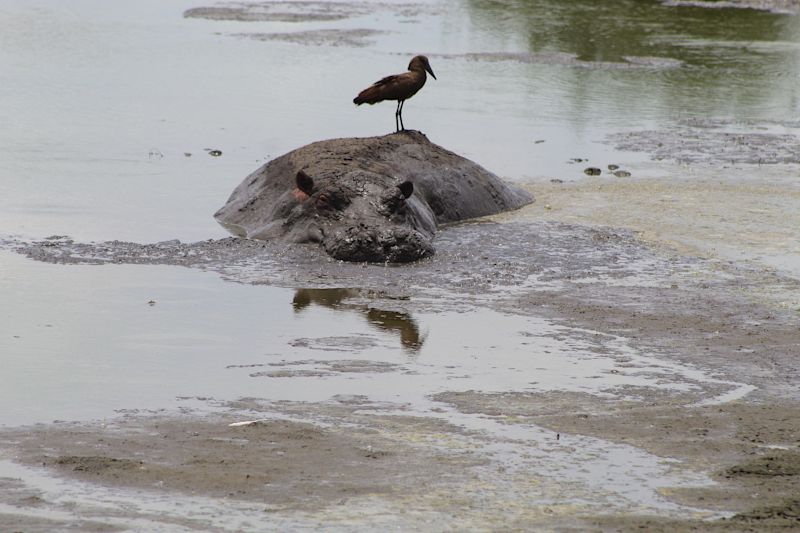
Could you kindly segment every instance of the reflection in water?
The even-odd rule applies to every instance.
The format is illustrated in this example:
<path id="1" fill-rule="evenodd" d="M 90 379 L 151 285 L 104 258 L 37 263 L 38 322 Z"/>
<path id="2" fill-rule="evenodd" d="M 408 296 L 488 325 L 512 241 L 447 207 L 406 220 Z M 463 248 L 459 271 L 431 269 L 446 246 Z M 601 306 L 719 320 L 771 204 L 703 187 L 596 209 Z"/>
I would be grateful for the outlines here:
<path id="1" fill-rule="evenodd" d="M 794 25 L 793 17 L 752 10 L 685 8 L 667 7 L 656 1 L 626 0 L 581 0 L 566 2 L 555 0 L 470 0 L 468 4 L 472 15 L 490 28 L 508 33 L 510 29 L 527 40 L 530 51 L 558 51 L 575 53 L 581 60 L 620 62 L 627 56 L 657 56 L 666 55 L 698 65 L 711 66 L 722 59 L 716 55 L 689 51 L 684 47 L 687 38 L 712 42 L 777 41 L 786 38 L 797 41 L 786 29 Z"/>
<path id="2" fill-rule="evenodd" d="M 370 323 L 383 330 L 390 331 L 399 331 L 403 347 L 413 351 L 418 351 L 424 342 L 425 338 L 421 336 L 417 324 L 410 315 L 405 313 L 375 309 L 369 309 L 367 313 L 367 318 Z"/>
<path id="3" fill-rule="evenodd" d="M 800 17 L 746 9 L 711 9 L 691 7 L 668 7 L 655 0 L 580 0 L 565 2 L 558 0 L 468 0 L 467 9 L 474 31 L 502 35 L 510 46 L 536 54 L 568 53 L 582 61 L 622 63 L 631 58 L 664 58 L 681 62 L 682 68 L 620 71 L 605 74 L 578 69 L 553 75 L 552 71 L 533 74 L 548 78 L 536 81 L 537 89 L 543 84 L 563 86 L 576 110 L 593 101 L 614 101 L 626 108 L 641 108 L 653 118 L 674 118 L 675 113 L 730 115 L 746 118 L 768 114 L 770 118 L 783 118 L 797 106 L 800 44 Z"/>
<path id="4" fill-rule="evenodd" d="M 389 311 L 377 309 L 366 306 L 354 306 L 347 306 L 364 314 L 370 324 L 381 330 L 391 332 L 399 332 L 402 347 L 413 352 L 419 351 L 425 341 L 426 336 L 420 334 L 418 324 L 409 314 L 395 311 Z M 334 309 L 340 308 L 344 300 L 364 295 L 361 289 L 336 288 L 330 289 L 297 289 L 293 299 L 293 306 L 295 311 L 299 312 L 307 308 L 311 303 Z"/>
<path id="5" fill-rule="evenodd" d="M 345 299 L 357 296 L 361 293 L 359 289 L 334 288 L 332 289 L 297 289 L 293 299 L 293 306 L 296 311 L 302 311 L 313 303 L 326 307 L 333 308 L 337 308 L 341 303 Z"/>

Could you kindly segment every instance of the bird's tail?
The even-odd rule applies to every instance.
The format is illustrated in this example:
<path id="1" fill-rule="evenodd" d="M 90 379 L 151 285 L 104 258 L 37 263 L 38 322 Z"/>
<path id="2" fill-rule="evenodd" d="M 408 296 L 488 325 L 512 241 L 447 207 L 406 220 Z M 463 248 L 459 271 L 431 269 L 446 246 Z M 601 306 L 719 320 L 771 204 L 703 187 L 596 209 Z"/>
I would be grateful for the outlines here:
<path id="1" fill-rule="evenodd" d="M 369 104 L 373 104 L 379 101 L 379 96 L 377 88 L 375 86 L 371 86 L 366 89 L 360 92 L 357 97 L 354 98 L 353 103 L 357 105 L 360 105 L 365 103 Z"/>

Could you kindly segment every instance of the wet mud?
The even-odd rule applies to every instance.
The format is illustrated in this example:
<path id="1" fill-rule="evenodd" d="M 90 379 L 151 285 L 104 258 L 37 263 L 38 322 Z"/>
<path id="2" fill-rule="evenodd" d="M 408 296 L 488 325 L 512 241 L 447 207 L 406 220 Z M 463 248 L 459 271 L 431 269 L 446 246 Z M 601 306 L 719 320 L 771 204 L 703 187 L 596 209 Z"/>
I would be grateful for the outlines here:
<path id="1" fill-rule="evenodd" d="M 468 453 L 441 453 L 436 459 L 420 450 L 365 432 L 320 427 L 309 423 L 265 419 L 233 426 L 243 420 L 232 416 L 216 416 L 206 418 L 128 418 L 106 428 L 102 435 L 97 435 L 91 427 L 64 425 L 54 428 L 35 428 L 29 436 L 17 435 L 39 450 L 25 459 L 81 479 L 134 487 L 157 487 L 166 493 L 173 491 L 217 497 L 232 497 L 268 503 L 274 509 L 314 508 L 321 503 L 328 505 L 337 503 L 343 498 L 371 493 L 404 492 L 423 482 L 431 465 L 440 464 L 435 478 L 444 481 L 452 467 L 468 467 L 479 463 Z M 400 483 L 393 463 L 399 459 L 406 464 L 405 479 Z M 151 445 L 154 436 L 160 439 L 157 451 Z M 297 473 L 295 465 L 302 465 L 303 473 Z M 66 449 L 62 448 L 67 441 L 73 444 Z"/>
<path id="2" fill-rule="evenodd" d="M 424 491 L 428 494 L 455 490 L 454 482 L 477 475 L 473 470 L 485 462 L 468 450 L 439 450 L 432 446 L 414 445 L 392 436 L 388 438 L 373 428 L 335 427 L 278 419 L 260 419 L 248 422 L 238 414 L 195 417 L 125 417 L 105 426 L 100 432 L 93 426 L 62 424 L 51 427 L 42 427 L 4 436 L 28 451 L 19 460 L 53 469 L 60 474 L 109 487 L 145 489 L 168 499 L 177 493 L 187 496 L 237 500 L 256 504 L 262 522 L 278 524 L 282 516 L 297 513 L 335 513 L 353 499 L 402 500 Z M 429 431 L 459 431 L 444 424 L 404 417 L 390 417 L 399 429 L 396 433 L 420 431 L 423 424 Z M 172 527 L 205 529 L 209 524 L 191 515 L 173 522 Z M 343 419 L 357 407 L 381 409 L 373 405 L 350 405 L 346 401 L 328 409 Z M 33 495 L 42 506 L 55 504 L 45 494 Z M 0 513 L 0 525 L 8 526 L 4 516 Z M 36 527 L 35 523 L 22 522 L 28 527 Z"/>
<path id="3" fill-rule="evenodd" d="M 404 23 L 413 23 L 423 14 L 431 15 L 434 9 L 434 5 L 418 4 L 392 4 L 349 2 L 326 2 L 304 1 L 297 2 L 275 1 L 192 8 L 184 11 L 184 17 L 190 19 L 202 19 L 214 21 L 289 23 L 301 25 L 307 23 L 344 21 L 367 16 L 382 12 L 389 13 Z M 391 32 L 384 29 L 366 28 L 331 28 L 296 31 L 266 32 L 235 32 L 227 34 L 234 37 L 270 42 L 282 42 L 308 46 L 336 46 L 358 48 L 373 45 L 376 37 Z"/>
<path id="4" fill-rule="evenodd" d="M 669 160 L 684 164 L 720 164 L 724 165 L 745 164 L 756 165 L 795 164 L 800 163 L 800 138 L 794 133 L 780 133 L 772 131 L 783 124 L 750 124 L 721 121 L 690 120 L 685 121 L 672 128 L 618 133 L 607 136 L 606 141 L 618 150 L 648 153 L 653 160 Z M 796 128 L 796 124 L 786 125 Z"/>
<path id="5" fill-rule="evenodd" d="M 228 5 L 190 8 L 184 12 L 184 17 L 221 21 L 256 22 L 286 22 L 295 23 L 329 21 L 335 21 L 373 14 L 377 11 L 387 11 L 404 18 L 415 17 L 430 13 L 437 8 L 433 5 L 418 3 L 341 2 L 313 1 L 265 1 L 258 2 L 232 3 Z"/>
<path id="6" fill-rule="evenodd" d="M 717 484 L 699 488 L 674 488 L 669 490 L 670 499 L 684 503 L 719 509 L 743 509 L 720 523 L 694 522 L 693 527 L 702 529 L 737 530 L 758 517 L 771 521 L 758 527 L 792 528 L 798 526 L 797 495 L 800 488 L 800 428 L 793 422 L 800 414 L 800 403 L 793 401 L 782 405 L 749 403 L 739 401 L 711 406 L 686 406 L 678 411 L 674 407 L 682 402 L 677 396 L 660 399 L 657 406 L 651 403 L 652 397 L 634 401 L 605 400 L 591 395 L 564 393 L 543 394 L 509 393 L 491 394 L 469 392 L 439 394 L 436 398 L 461 410 L 500 418 L 510 424 L 534 423 L 563 433 L 588 435 L 641 447 L 661 457 L 680 457 L 682 461 L 675 469 L 708 468 Z M 625 525 L 632 528 L 645 519 L 627 517 L 621 520 L 605 518 L 596 525 Z M 769 493 L 770 507 L 751 509 L 754 496 Z M 684 521 L 680 529 L 688 528 L 693 521 Z"/>
<path id="7" fill-rule="evenodd" d="M 373 37 L 386 33 L 385 31 L 369 29 L 321 29 L 296 32 L 282 33 L 238 33 L 233 36 L 263 41 L 276 41 L 315 46 L 333 46 L 364 47 L 373 43 Z"/>
<path id="8" fill-rule="evenodd" d="M 537 294 L 549 287 L 556 291 L 573 289 L 580 282 L 605 286 L 612 282 L 670 286 L 670 277 L 714 267 L 689 257 L 661 255 L 643 245 L 632 232 L 618 229 L 573 225 L 559 222 L 503 223 L 484 220 L 445 228 L 434 240 L 438 251 L 432 258 L 405 265 L 350 263 L 334 260 L 314 246 L 229 238 L 188 243 L 172 241 L 150 244 L 114 241 L 98 243 L 80 243 L 57 235 L 41 241 L 0 240 L 0 247 L 15 251 L 35 260 L 58 264 L 91 265 L 114 264 L 152 264 L 182 266 L 216 272 L 231 281 L 316 289 L 359 287 L 341 296 L 343 304 L 373 299 L 388 300 L 387 309 L 402 312 L 426 307 L 453 306 L 453 301 L 445 296 L 457 294 L 466 306 L 487 300 L 512 301 L 522 294 Z"/>
<path id="9" fill-rule="evenodd" d="M 184 12 L 184 18 L 196 18 L 219 21 L 258 22 L 312 22 L 341 20 L 368 13 L 367 6 L 363 4 L 342 2 L 282 2 L 265 2 L 237 4 L 209 7 L 198 7 L 189 9 Z"/>

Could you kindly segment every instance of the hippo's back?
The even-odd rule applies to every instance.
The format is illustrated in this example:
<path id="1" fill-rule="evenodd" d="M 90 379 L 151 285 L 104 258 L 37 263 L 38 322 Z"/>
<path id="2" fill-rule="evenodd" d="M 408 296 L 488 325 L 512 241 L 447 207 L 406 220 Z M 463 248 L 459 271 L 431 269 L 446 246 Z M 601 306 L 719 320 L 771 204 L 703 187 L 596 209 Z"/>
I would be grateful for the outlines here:
<path id="1" fill-rule="evenodd" d="M 448 223 L 516 209 L 533 201 L 531 194 L 505 183 L 499 178 L 479 165 L 431 142 L 420 132 L 406 131 L 379 137 L 333 139 L 309 144 L 270 161 L 248 176 L 234 191 L 225 205 L 215 215 L 216 219 L 235 234 L 248 235 L 279 217 L 275 205 L 281 195 L 295 187 L 295 176 L 300 169 L 316 179 L 335 179 L 356 170 L 364 170 L 389 177 L 396 183 L 411 181 L 414 186 L 414 195 L 429 207 L 437 223 Z"/>
<path id="2" fill-rule="evenodd" d="M 525 191 L 506 183 L 493 173 L 473 162 L 429 141 L 423 134 L 415 131 L 407 131 L 403 133 L 376 138 L 385 155 L 386 164 L 392 171 L 415 184 L 415 189 L 427 202 L 439 223 L 455 222 L 517 209 L 533 201 L 532 196 Z"/>

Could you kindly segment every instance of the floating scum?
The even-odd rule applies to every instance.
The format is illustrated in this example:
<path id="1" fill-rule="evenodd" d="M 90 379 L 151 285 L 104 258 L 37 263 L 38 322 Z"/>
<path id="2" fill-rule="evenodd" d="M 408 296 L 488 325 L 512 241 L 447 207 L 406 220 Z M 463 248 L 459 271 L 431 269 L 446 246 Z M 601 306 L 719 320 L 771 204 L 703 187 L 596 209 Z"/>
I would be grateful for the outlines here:
<path id="1" fill-rule="evenodd" d="M 353 101 L 357 106 L 366 103 L 371 105 L 386 100 L 394 100 L 398 102 L 395 115 L 397 132 L 405 130 L 402 119 L 402 110 L 404 101 L 416 94 L 424 85 L 427 79 L 426 70 L 435 80 L 436 77 L 430 66 L 428 58 L 422 55 L 418 55 L 411 60 L 408 67 L 408 72 L 388 76 L 381 79 L 359 93 Z"/>

